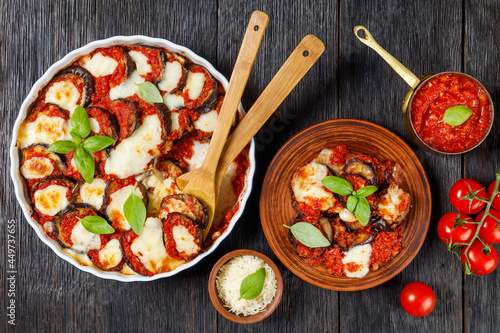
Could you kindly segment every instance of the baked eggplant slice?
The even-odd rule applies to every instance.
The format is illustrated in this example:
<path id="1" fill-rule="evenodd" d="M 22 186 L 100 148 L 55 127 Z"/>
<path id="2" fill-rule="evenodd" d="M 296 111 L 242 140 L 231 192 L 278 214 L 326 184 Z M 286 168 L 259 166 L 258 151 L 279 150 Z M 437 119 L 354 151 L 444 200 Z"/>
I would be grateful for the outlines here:
<path id="1" fill-rule="evenodd" d="M 333 229 L 332 227 L 329 219 L 325 217 L 321 217 L 317 220 L 320 225 L 323 233 L 328 240 L 329 240 L 331 244 L 333 240 Z"/>
<path id="2" fill-rule="evenodd" d="M 60 175 L 65 170 L 65 166 L 58 154 L 55 153 L 48 150 L 48 146 L 41 144 L 33 145 L 21 150 L 21 165 L 20 169 L 21 173 L 28 182 L 32 183 L 43 178 L 54 175 Z"/>
<path id="3" fill-rule="evenodd" d="M 307 215 L 318 215 L 319 211 L 327 211 L 336 206 L 337 202 L 338 202 L 331 191 L 327 190 L 323 185 L 321 181 L 323 178 L 330 175 L 329 170 L 327 166 L 313 161 L 298 167 L 292 176 L 290 183 L 293 201 L 296 201 L 296 204 L 292 203 L 293 206 L 301 212 Z"/>
<path id="4" fill-rule="evenodd" d="M 184 86 L 186 80 L 187 74 L 187 70 L 185 66 L 186 62 L 185 58 L 178 54 L 165 51 L 162 58 L 164 63 L 164 70 L 162 74 L 161 80 L 157 84 L 158 88 L 162 91 L 164 91 L 169 94 L 173 94 Z"/>
<path id="5" fill-rule="evenodd" d="M 101 246 L 101 242 L 100 235 L 94 234 L 85 229 L 79 219 L 81 219 L 87 216 L 99 216 L 98 212 L 94 210 L 91 206 L 79 204 L 80 205 L 71 205 L 62 213 L 56 218 L 54 234 L 57 238 L 59 243 L 66 248 L 70 248 L 75 251 L 81 253 L 85 253 L 89 250 L 98 250 Z"/>
<path id="6" fill-rule="evenodd" d="M 101 244 L 100 249 L 89 249 L 87 254 L 92 262 L 95 266 L 102 270 L 109 271 L 119 271 L 122 267 L 124 263 L 124 258 L 122 246 L 120 241 L 121 235 L 120 233 L 116 233 L 112 235 L 101 235 Z"/>
<path id="7" fill-rule="evenodd" d="M 184 106 L 191 109 L 195 109 L 201 114 L 210 111 L 214 106 L 217 100 L 218 88 L 218 83 L 204 67 L 194 64 L 189 64 L 187 68 L 188 70 L 186 81 L 181 94 L 184 100 Z"/>
<path id="8" fill-rule="evenodd" d="M 180 176 L 184 173 L 183 169 L 178 165 L 180 164 L 169 157 L 165 155 L 161 155 L 163 156 L 158 157 L 155 164 L 155 167 L 157 170 L 162 172 L 165 178 L 174 178 L 174 179 Z"/>
<path id="9" fill-rule="evenodd" d="M 128 54 L 132 59 L 135 63 L 136 69 L 139 75 L 147 81 L 154 83 L 160 80 L 161 76 L 164 71 L 164 64 L 162 52 L 158 48 L 139 45 L 133 46 L 128 46 Z"/>
<path id="10" fill-rule="evenodd" d="M 84 179 L 79 180 L 73 190 L 71 197 L 71 202 L 78 203 L 86 204 L 91 206 L 99 211 L 103 206 L 106 188 L 108 184 L 103 178 L 98 177 L 94 177 L 94 178 L 91 184 L 87 183 Z"/>
<path id="11" fill-rule="evenodd" d="M 333 241 L 344 251 L 346 251 L 353 246 L 357 245 L 366 244 L 371 242 L 372 243 L 378 231 L 371 227 L 364 228 L 357 231 L 352 231 L 338 218 L 331 220 L 331 224 L 333 231 Z"/>
<path id="12" fill-rule="evenodd" d="M 22 149 L 35 144 L 44 144 L 48 146 L 58 140 L 71 140 L 70 130 L 67 121 L 69 118 L 67 113 L 56 105 L 52 104 L 41 104 L 32 109 L 27 117 L 20 126 L 17 139 L 18 147 Z"/>
<path id="13" fill-rule="evenodd" d="M 202 230 L 197 222 L 196 222 L 187 216 L 179 213 L 171 213 L 163 222 L 164 239 L 166 250 L 168 255 L 176 259 L 187 260 L 191 259 L 199 254 L 203 250 Z"/>
<path id="14" fill-rule="evenodd" d="M 391 227 L 393 229 L 403 221 L 408 213 L 410 209 L 411 205 L 411 198 L 409 194 L 404 190 L 397 185 L 392 184 L 388 187 L 387 191 L 381 194 L 381 198 L 377 209 L 379 214 Z"/>
<path id="15" fill-rule="evenodd" d="M 98 135 L 107 136 L 117 141 L 119 138 L 120 128 L 118 124 L 117 117 L 113 114 L 103 108 L 92 106 L 86 109 L 89 116 L 91 125 L 91 130 L 94 134 Z"/>
<path id="16" fill-rule="evenodd" d="M 161 211 L 159 215 L 160 218 L 167 218 L 169 214 L 176 213 L 180 213 L 187 216 L 193 220 L 203 229 L 207 226 L 209 217 L 208 215 L 208 211 L 205 205 L 199 201 L 196 197 L 189 195 L 181 193 L 175 194 L 163 198 L 161 206 Z"/>
<path id="17" fill-rule="evenodd" d="M 367 180 L 369 185 L 377 185 L 377 175 L 374 167 L 372 164 L 357 158 L 353 158 L 343 167 L 342 172 L 346 174 L 354 174 L 359 175 L 363 177 Z"/>
<path id="18" fill-rule="evenodd" d="M 33 185 L 31 198 L 34 210 L 39 216 L 41 218 L 46 221 L 51 221 L 55 219 L 56 215 L 65 210 L 68 206 L 70 202 L 68 202 L 75 184 L 71 179 L 61 175 L 57 175 L 55 176 L 50 176 L 39 181 Z"/>
<path id="19" fill-rule="evenodd" d="M 79 106 L 87 107 L 91 102 L 92 95 L 94 92 L 94 79 L 88 71 L 82 67 L 78 66 L 70 66 L 60 71 L 44 88 L 44 99 L 45 103 L 54 104 L 67 111 L 71 115 L 76 107 Z"/>
<path id="20" fill-rule="evenodd" d="M 183 109 L 179 110 L 172 110 L 170 115 L 171 119 L 171 130 L 169 136 L 169 140 L 174 141 L 172 142 L 177 142 L 189 132 L 191 131 L 193 127 L 191 119 L 188 112 Z"/>
<path id="21" fill-rule="evenodd" d="M 143 230 L 139 236 L 131 229 L 123 234 L 121 241 L 125 256 L 125 260 L 129 266 L 136 272 L 143 275 L 150 276 L 169 270 L 167 264 L 168 257 L 164 242 L 163 225 L 160 219 L 151 217 L 146 219 Z"/>
<path id="22" fill-rule="evenodd" d="M 133 193 L 142 199 L 147 208 L 148 202 L 148 198 L 146 190 L 143 184 L 136 181 L 132 176 L 126 179 L 120 179 L 116 178 L 110 181 L 107 187 L 106 186 L 104 201 L 102 209 L 105 215 L 111 223 L 114 229 L 120 231 L 125 231 L 131 229 L 130 225 L 124 216 L 123 207 L 124 204 L 133 191 Z"/>
<path id="23" fill-rule="evenodd" d="M 118 99 L 111 102 L 109 112 L 116 116 L 119 127 L 119 139 L 124 139 L 130 136 L 139 126 L 141 122 L 141 110 L 136 103 L 126 100 L 122 99 Z"/>

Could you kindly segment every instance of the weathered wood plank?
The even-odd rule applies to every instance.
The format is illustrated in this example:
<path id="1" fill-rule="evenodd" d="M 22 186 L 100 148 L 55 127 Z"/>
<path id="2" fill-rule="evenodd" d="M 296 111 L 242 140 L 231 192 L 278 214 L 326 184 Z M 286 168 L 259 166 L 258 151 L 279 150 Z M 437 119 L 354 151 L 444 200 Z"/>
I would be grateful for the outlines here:
<path id="1" fill-rule="evenodd" d="M 341 293 L 340 298 L 340 328 L 342 332 L 356 332 L 368 327 L 374 331 L 436 331 L 457 332 L 462 330 L 462 280 L 460 268 L 438 239 L 435 231 L 438 218 L 451 208 L 445 197 L 451 183 L 461 175 L 461 157 L 441 156 L 424 152 L 411 142 L 404 129 L 401 111 L 401 103 L 408 89 L 406 83 L 372 50 L 357 40 L 352 31 L 355 25 L 365 25 L 379 43 L 383 47 L 418 76 L 434 72 L 461 69 L 461 22 L 462 8 L 456 1 L 422 2 L 385 1 L 380 2 L 350 1 L 341 3 L 341 18 L 340 105 L 340 116 L 364 119 L 377 123 L 395 132 L 415 150 L 427 173 L 431 186 L 433 198 L 433 212 L 429 232 L 423 247 L 412 263 L 394 279 L 372 290 L 353 293 Z M 436 291 L 438 302 L 436 308 L 432 314 L 422 319 L 409 316 L 400 306 L 399 295 L 404 285 L 414 281 L 420 281 L 428 284 Z"/>
<path id="2" fill-rule="evenodd" d="M 500 28 L 499 20 L 500 14 L 498 4 L 492 1 L 465 1 L 465 32 L 464 71 L 478 79 L 489 91 L 493 99 L 494 104 L 498 107 L 500 100 L 499 92 L 500 82 L 498 75 L 500 68 L 500 55 L 495 51 L 498 47 L 498 41 L 495 34 Z M 497 287 L 500 283 L 500 275 L 498 269 L 487 276 L 478 277 L 474 276 L 466 276 L 464 282 L 464 296 L 465 332 L 497 332 L 500 325 L 500 320 L 498 313 L 500 306 L 500 291 Z M 500 132 L 497 109 L 495 122 L 492 130 L 485 142 L 471 153 L 465 155 L 464 162 L 464 175 L 469 178 L 476 179 L 487 187 L 500 169 Z"/>

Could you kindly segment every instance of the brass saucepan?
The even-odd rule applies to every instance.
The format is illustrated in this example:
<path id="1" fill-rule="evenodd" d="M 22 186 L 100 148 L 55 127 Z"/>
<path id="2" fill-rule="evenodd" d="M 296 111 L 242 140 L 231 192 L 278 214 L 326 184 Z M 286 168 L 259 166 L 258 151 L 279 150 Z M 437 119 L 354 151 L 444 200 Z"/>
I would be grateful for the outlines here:
<path id="1" fill-rule="evenodd" d="M 429 151 L 442 154 L 452 155 L 465 153 L 473 149 L 482 143 L 489 133 L 493 125 L 494 115 L 494 106 L 490 95 L 483 85 L 474 78 L 467 74 L 451 71 L 425 75 L 420 79 L 409 70 L 395 58 L 379 45 L 370 33 L 364 26 L 359 25 L 354 28 L 354 32 L 357 38 L 363 43 L 368 46 L 380 55 L 403 79 L 410 87 L 410 89 L 404 98 L 402 107 L 405 129 L 412 140 L 420 146 Z M 481 141 L 469 149 L 465 151 L 449 153 L 438 150 L 430 146 L 426 143 L 418 136 L 411 120 L 411 107 L 413 98 L 420 87 L 424 86 L 427 81 L 439 75 L 447 73 L 462 75 L 477 83 L 484 91 L 488 97 L 491 115 L 489 126 Z M 363 31 L 366 36 L 362 37 L 357 32 Z"/>

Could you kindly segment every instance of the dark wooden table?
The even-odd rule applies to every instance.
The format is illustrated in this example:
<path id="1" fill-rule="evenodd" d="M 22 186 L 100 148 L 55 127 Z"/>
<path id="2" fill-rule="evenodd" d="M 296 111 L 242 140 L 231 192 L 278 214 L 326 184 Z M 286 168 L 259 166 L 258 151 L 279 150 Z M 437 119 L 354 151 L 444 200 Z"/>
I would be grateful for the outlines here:
<path id="1" fill-rule="evenodd" d="M 467 176 L 488 185 L 500 167 L 500 131 L 497 118 L 491 135 L 477 150 L 461 156 L 442 156 L 425 152 L 411 142 L 403 127 L 401 104 L 408 88 L 403 80 L 374 52 L 357 40 L 353 34 L 353 27 L 359 24 L 366 26 L 383 46 L 418 76 L 450 70 L 468 73 L 481 81 L 490 92 L 496 105 L 500 103 L 500 5 L 496 0 L 388 1 L 359 0 L 245 1 L 226 0 L 210 1 L 187 0 L 181 1 L 126 0 L 116 1 L 79 0 L 25 1 L 2 0 L 0 4 L 0 92 L 2 155 L 2 171 L 0 236 L 0 331 L 39 332 L 103 331 L 108 332 L 217 332 L 248 331 L 273 332 L 498 332 L 500 325 L 500 270 L 483 277 L 465 276 L 458 261 L 439 240 L 435 230 L 439 217 L 452 209 L 446 197 L 454 180 Z M 100 279 L 81 271 L 59 258 L 40 241 L 23 216 L 15 198 L 9 173 L 8 150 L 14 122 L 21 104 L 33 83 L 54 63 L 70 51 L 91 41 L 117 35 L 140 34 L 164 38 L 188 47 L 209 61 L 229 78 L 249 16 L 256 9 L 269 13 L 270 21 L 244 95 L 243 105 L 248 109 L 304 35 L 315 34 L 326 44 L 326 51 L 256 137 L 258 165 L 252 192 L 244 214 L 231 234 L 216 251 L 200 264 L 171 278 L 145 283 L 124 283 Z M 259 197 L 266 168 L 281 145 L 294 134 L 314 123 L 333 118 L 359 118 L 382 125 L 396 133 L 414 149 L 425 169 L 432 188 L 433 206 L 431 225 L 424 245 L 412 263 L 392 280 L 372 289 L 358 292 L 339 292 L 321 289 L 297 278 L 276 259 L 263 235 L 258 212 Z M 261 323 L 245 326 L 235 324 L 218 315 L 210 301 L 207 288 L 208 275 L 216 260 L 229 251 L 241 248 L 254 249 L 268 255 L 278 264 L 284 279 L 283 299 L 275 313 Z M 431 286 L 437 294 L 437 306 L 429 316 L 419 319 L 407 315 L 400 305 L 399 295 L 404 285 L 414 281 L 421 281 Z M 15 295 L 9 295 L 7 229 L 10 220 L 14 220 L 16 235 L 16 254 Z M 13 298 L 15 305 L 16 326 L 7 325 L 8 306 Z"/>

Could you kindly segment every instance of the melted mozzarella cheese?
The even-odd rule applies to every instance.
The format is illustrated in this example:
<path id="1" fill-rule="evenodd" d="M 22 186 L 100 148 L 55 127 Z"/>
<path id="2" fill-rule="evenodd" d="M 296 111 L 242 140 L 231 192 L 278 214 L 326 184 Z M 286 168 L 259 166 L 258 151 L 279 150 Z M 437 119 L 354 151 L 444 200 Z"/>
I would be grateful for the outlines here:
<path id="1" fill-rule="evenodd" d="M 395 184 L 391 184 L 388 189 L 386 193 L 382 195 L 377 209 L 381 216 L 386 220 L 390 222 L 399 218 L 403 214 L 406 212 L 400 210 L 399 206 L 405 197 L 410 196 L 405 191 Z"/>
<path id="2" fill-rule="evenodd" d="M 93 118 L 89 118 L 91 127 L 91 131 L 97 134 L 100 132 L 100 128 L 99 124 L 97 120 Z"/>
<path id="3" fill-rule="evenodd" d="M 131 246 L 132 252 L 137 255 L 147 270 L 153 273 L 161 272 L 164 268 L 167 257 L 166 249 L 163 240 L 163 233 L 162 222 L 157 218 L 150 218 L 146 219 L 143 230 L 139 236 L 134 240 Z"/>
<path id="4" fill-rule="evenodd" d="M 105 56 L 101 53 L 97 53 L 91 58 L 87 57 L 83 66 L 87 70 L 94 76 L 98 77 L 110 75 L 114 72 L 118 65 L 118 62 L 109 56 Z"/>
<path id="5" fill-rule="evenodd" d="M 129 230 L 131 227 L 124 215 L 123 208 L 125 202 L 133 191 L 138 196 L 142 199 L 143 197 L 142 193 L 139 188 L 132 185 L 129 185 L 116 191 L 110 195 L 110 202 L 106 208 L 106 212 L 108 216 L 112 221 L 117 223 L 120 229 L 125 230 Z"/>
<path id="6" fill-rule="evenodd" d="M 52 160 L 46 157 L 32 157 L 24 162 L 21 168 L 21 172 L 23 176 L 27 179 L 38 179 L 50 175 L 54 171 L 54 167 L 52 163 Z"/>
<path id="7" fill-rule="evenodd" d="M 76 251 L 82 252 L 86 252 L 92 249 L 99 249 L 101 245 L 100 239 L 100 235 L 94 234 L 85 229 L 80 221 L 75 224 L 72 230 L 71 236 L 71 240 L 73 244 L 71 248 Z"/>
<path id="8" fill-rule="evenodd" d="M 80 196 L 83 202 L 89 204 L 93 206 L 98 210 L 102 207 L 104 196 L 105 188 L 107 184 L 103 179 L 99 178 L 94 178 L 91 184 L 86 182 L 81 185 L 80 190 Z"/>
<path id="9" fill-rule="evenodd" d="M 343 254 L 345 255 L 342 261 L 344 265 L 351 262 L 356 264 L 360 266 L 356 271 L 352 272 L 348 271 L 346 267 L 344 270 L 347 277 L 352 277 L 361 278 L 365 276 L 369 271 L 369 261 L 371 257 L 372 247 L 369 243 L 364 245 L 359 245 L 352 247 L 346 252 Z"/>
<path id="10" fill-rule="evenodd" d="M 66 196 L 68 189 L 67 187 L 59 185 L 50 185 L 44 189 L 36 191 L 34 195 L 35 203 L 35 207 L 43 214 L 51 216 L 55 216 L 55 215 L 68 206 L 69 202 Z"/>
<path id="11" fill-rule="evenodd" d="M 172 234 L 174 241 L 176 244 L 176 249 L 179 253 L 183 253 L 186 256 L 190 256 L 198 252 L 200 248 L 199 247 L 194 236 L 190 234 L 187 228 L 183 226 L 177 225 L 172 228 Z"/>
<path id="12" fill-rule="evenodd" d="M 160 153 L 158 147 L 162 142 L 162 126 L 158 115 L 152 115 L 144 118 L 143 123 L 131 136 L 125 139 L 112 150 L 109 157 L 106 161 L 105 166 L 105 172 L 108 174 L 114 174 L 121 178 L 125 178 L 143 172 L 150 161 Z"/>
<path id="13" fill-rule="evenodd" d="M 40 143 L 49 145 L 59 140 L 71 140 L 70 131 L 68 124 L 62 117 L 50 117 L 41 113 L 34 122 L 22 123 L 19 133 L 18 141 L 20 148 L 24 148 L 34 144 Z"/>
<path id="14" fill-rule="evenodd" d="M 106 269 L 111 269 L 117 266 L 122 261 L 123 257 L 121 246 L 119 240 L 115 239 L 111 239 L 100 251 L 98 256 L 102 267 Z"/>
<path id="15" fill-rule="evenodd" d="M 158 88 L 163 91 L 172 92 L 178 86 L 183 74 L 182 65 L 176 61 L 168 62 L 165 64 L 165 68 L 163 76 L 161 80 L 158 84 Z"/>
<path id="16" fill-rule="evenodd" d="M 129 97 L 135 95 L 133 94 L 138 94 L 138 88 L 137 84 L 145 82 L 144 78 L 141 77 L 136 69 L 130 76 L 127 80 L 121 83 L 121 84 L 110 89 L 109 95 L 112 100 L 121 99 Z"/>
<path id="17" fill-rule="evenodd" d="M 129 51 L 129 54 L 133 61 L 135 62 L 137 71 L 140 75 L 145 75 L 151 72 L 152 68 L 150 64 L 148 63 L 148 59 L 146 55 L 139 51 Z"/>
<path id="18" fill-rule="evenodd" d="M 187 91 L 188 93 L 189 99 L 194 100 L 196 100 L 201 94 L 206 78 L 204 73 L 194 73 L 190 71 L 188 71 L 185 87 L 183 91 Z"/>
<path id="19" fill-rule="evenodd" d="M 320 210 L 325 211 L 333 206 L 335 202 L 332 194 L 325 189 L 321 181 L 325 177 L 329 175 L 329 172 L 327 166 L 316 162 L 312 162 L 299 168 L 294 175 L 291 182 L 292 189 L 296 200 L 299 202 L 304 202 L 308 205 L 313 207 L 315 206 L 314 201 L 321 201 Z"/>
<path id="20" fill-rule="evenodd" d="M 85 91 L 81 94 L 76 86 L 72 82 L 63 80 L 53 83 L 49 88 L 45 95 L 45 102 L 57 105 L 61 108 L 69 111 L 71 115 L 76 107 L 80 105 L 85 99 Z"/>
<path id="21" fill-rule="evenodd" d="M 54 230 L 54 223 L 52 222 L 46 222 L 43 224 L 43 228 L 46 233 L 53 232 Z"/>
<path id="22" fill-rule="evenodd" d="M 346 222 L 356 222 L 357 220 L 356 216 L 346 208 L 343 208 L 339 213 L 339 215 L 340 219 Z"/>
<path id="23" fill-rule="evenodd" d="M 194 143 L 192 147 L 193 151 L 193 152 L 192 156 L 188 159 L 189 158 L 184 158 L 184 159 L 188 164 L 188 170 L 186 171 L 192 171 L 199 168 L 202 164 L 204 160 L 208 150 L 209 144 L 208 142 L 204 142 L 194 141 Z"/>
<path id="24" fill-rule="evenodd" d="M 196 129 L 205 132 L 209 133 L 214 132 L 218 118 L 218 114 L 216 110 L 212 110 L 212 111 L 202 114 L 194 123 L 195 130 Z"/>
<path id="25" fill-rule="evenodd" d="M 171 132 L 175 131 L 180 129 L 179 120 L 178 122 L 179 114 L 178 112 L 171 112 L 170 116 L 171 120 Z"/>
<path id="26" fill-rule="evenodd" d="M 149 189 L 148 194 L 148 202 L 147 213 L 155 215 L 160 213 L 161 203 L 164 197 L 174 194 L 179 193 L 180 191 L 177 186 L 174 179 L 170 178 L 164 179 L 160 172 L 154 171 L 150 176 L 146 177 L 143 181 L 144 186 Z"/>
<path id="27" fill-rule="evenodd" d="M 169 109 L 172 110 L 177 110 L 184 107 L 185 106 L 183 97 L 181 95 L 171 94 L 168 93 L 163 96 L 164 105 L 165 103 Z"/>

